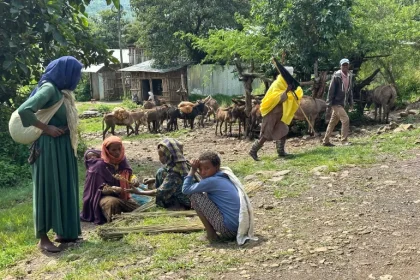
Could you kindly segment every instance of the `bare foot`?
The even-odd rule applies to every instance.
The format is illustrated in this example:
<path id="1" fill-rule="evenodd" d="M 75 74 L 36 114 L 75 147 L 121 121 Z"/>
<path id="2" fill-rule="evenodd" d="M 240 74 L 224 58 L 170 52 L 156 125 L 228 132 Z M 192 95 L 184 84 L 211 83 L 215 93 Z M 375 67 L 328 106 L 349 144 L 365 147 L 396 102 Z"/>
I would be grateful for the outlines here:
<path id="1" fill-rule="evenodd" d="M 205 234 L 201 236 L 198 239 L 199 241 L 206 242 L 206 241 L 211 242 L 216 242 L 220 240 L 217 234 L 215 236 L 211 235 L 210 236 L 207 234 Z"/>
<path id="2" fill-rule="evenodd" d="M 38 248 L 41 250 L 53 253 L 56 253 L 61 252 L 61 249 L 55 246 L 52 242 L 48 240 L 50 242 L 43 241 L 45 242 L 41 241 L 38 244 Z"/>

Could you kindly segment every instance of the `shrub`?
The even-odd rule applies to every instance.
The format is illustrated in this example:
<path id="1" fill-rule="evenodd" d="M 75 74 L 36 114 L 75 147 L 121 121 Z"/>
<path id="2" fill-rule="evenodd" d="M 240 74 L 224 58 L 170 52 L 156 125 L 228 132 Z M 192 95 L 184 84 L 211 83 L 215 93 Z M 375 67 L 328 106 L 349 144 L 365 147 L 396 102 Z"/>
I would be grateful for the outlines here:
<path id="1" fill-rule="evenodd" d="M 20 166 L 7 161 L 1 159 L 0 162 L 0 170 L 2 170 L 0 174 L 0 188 L 9 187 L 14 187 L 20 182 L 31 178 L 31 174 L 30 174 L 28 166 L 24 165 L 25 166 Z"/>
<path id="2" fill-rule="evenodd" d="M 83 76 L 75 91 L 75 99 L 80 102 L 83 102 L 91 100 L 91 94 L 90 89 L 91 91 L 90 85 L 89 78 Z"/>
<path id="3" fill-rule="evenodd" d="M 103 114 L 111 112 L 111 107 L 107 105 L 104 104 L 100 104 L 97 108 L 98 112 L 99 112 Z"/>
<path id="4" fill-rule="evenodd" d="M 124 98 L 122 104 L 122 106 L 125 108 L 129 108 L 127 109 L 132 110 L 138 108 L 138 105 L 132 101 L 132 100 L 128 98 Z"/>

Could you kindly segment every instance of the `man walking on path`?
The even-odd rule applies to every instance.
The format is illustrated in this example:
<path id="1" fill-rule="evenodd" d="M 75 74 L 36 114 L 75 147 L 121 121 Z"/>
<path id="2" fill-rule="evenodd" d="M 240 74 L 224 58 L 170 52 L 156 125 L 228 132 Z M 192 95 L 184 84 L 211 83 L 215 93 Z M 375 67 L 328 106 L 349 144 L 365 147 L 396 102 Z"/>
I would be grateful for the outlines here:
<path id="1" fill-rule="evenodd" d="M 330 84 L 327 101 L 327 104 L 332 113 L 323 142 L 323 146 L 331 147 L 335 145 L 330 142 L 330 137 L 336 125 L 337 125 L 340 120 L 342 124 L 341 133 L 341 142 L 345 145 L 349 145 L 348 139 L 349 127 L 349 118 L 345 110 L 345 106 L 349 105 L 350 109 L 354 108 L 353 107 L 353 94 L 352 75 L 349 71 L 349 60 L 345 58 L 340 61 L 341 69 L 334 73 Z"/>

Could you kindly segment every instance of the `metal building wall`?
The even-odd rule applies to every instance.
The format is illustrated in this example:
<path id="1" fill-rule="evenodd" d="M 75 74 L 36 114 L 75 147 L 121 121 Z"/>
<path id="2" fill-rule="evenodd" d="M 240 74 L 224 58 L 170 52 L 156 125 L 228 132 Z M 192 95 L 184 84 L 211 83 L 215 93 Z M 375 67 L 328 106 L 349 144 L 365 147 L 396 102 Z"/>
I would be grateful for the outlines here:
<path id="1" fill-rule="evenodd" d="M 213 95 L 217 94 L 234 95 L 244 95 L 244 88 L 243 84 L 234 73 L 235 67 L 233 66 L 225 66 L 206 64 L 204 65 L 194 65 L 188 67 L 187 72 L 188 90 L 189 94 Z M 253 89 L 257 88 L 260 84 L 260 80 L 254 80 L 253 85 Z"/>

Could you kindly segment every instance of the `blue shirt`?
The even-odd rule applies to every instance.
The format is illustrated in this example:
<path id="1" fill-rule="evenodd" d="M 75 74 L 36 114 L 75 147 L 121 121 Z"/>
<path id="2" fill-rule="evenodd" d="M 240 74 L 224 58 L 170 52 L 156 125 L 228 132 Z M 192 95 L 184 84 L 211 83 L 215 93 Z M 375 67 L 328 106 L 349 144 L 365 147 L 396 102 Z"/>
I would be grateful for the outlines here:
<path id="1" fill-rule="evenodd" d="M 237 189 L 233 183 L 229 179 L 226 174 L 219 171 L 214 175 L 204 179 L 197 183 L 193 183 L 193 176 L 186 176 L 183 183 L 182 192 L 186 194 L 200 193 L 205 192 L 213 203 L 217 206 L 223 217 L 223 221 L 226 227 L 230 230 L 236 232 L 238 229 L 239 222 L 240 200 Z"/>

